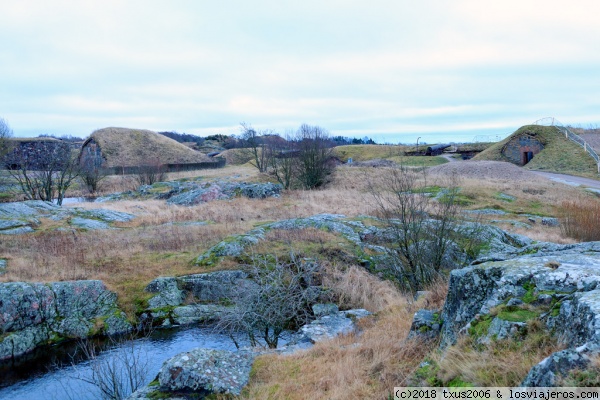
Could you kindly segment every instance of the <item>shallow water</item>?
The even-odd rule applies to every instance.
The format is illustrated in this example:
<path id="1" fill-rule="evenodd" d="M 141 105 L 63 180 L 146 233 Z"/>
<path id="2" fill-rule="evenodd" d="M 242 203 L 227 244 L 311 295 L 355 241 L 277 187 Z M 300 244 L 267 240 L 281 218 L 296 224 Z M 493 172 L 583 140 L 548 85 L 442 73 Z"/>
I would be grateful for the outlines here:
<path id="1" fill-rule="evenodd" d="M 89 202 L 94 202 L 96 198 L 94 197 L 64 197 L 63 200 L 62 205 L 73 204 Z M 58 200 L 53 200 L 54 204 Z"/>
<path id="2" fill-rule="evenodd" d="M 73 363 L 69 355 L 74 353 L 75 345 L 44 349 L 15 365 L 0 365 L 0 399 L 23 400 L 89 400 L 99 398 L 99 389 L 83 380 L 90 378 L 92 373 L 91 363 L 88 359 Z M 142 362 L 148 361 L 148 366 L 144 384 L 151 382 L 157 375 L 164 361 L 179 353 L 199 347 L 217 349 L 235 350 L 235 346 L 228 336 L 214 333 L 209 327 L 196 327 L 188 329 L 173 331 L 158 331 L 146 338 L 134 340 L 134 350 Z M 131 349 L 132 341 L 127 341 L 116 345 L 110 346 L 96 358 L 100 361 L 112 360 Z"/>

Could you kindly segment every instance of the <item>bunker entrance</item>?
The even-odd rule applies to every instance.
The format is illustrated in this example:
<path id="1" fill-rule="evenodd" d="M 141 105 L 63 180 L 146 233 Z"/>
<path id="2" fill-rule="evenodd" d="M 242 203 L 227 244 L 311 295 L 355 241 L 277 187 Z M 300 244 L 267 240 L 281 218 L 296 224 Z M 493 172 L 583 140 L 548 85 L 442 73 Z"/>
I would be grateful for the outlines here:
<path id="1" fill-rule="evenodd" d="M 534 155 L 532 151 L 524 151 L 521 153 L 522 159 L 522 165 L 525 165 L 531 161 Z"/>

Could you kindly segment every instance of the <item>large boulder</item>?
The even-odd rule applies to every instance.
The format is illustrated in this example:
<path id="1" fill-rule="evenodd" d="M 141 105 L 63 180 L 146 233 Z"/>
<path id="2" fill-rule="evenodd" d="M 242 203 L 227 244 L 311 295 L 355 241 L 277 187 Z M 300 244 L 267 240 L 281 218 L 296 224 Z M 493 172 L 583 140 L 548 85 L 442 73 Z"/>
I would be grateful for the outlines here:
<path id="1" fill-rule="evenodd" d="M 0 359 L 14 358 L 32 350 L 37 346 L 62 340 L 68 338 L 83 338 L 91 335 L 102 334 L 112 335 L 129 332 L 132 328 L 125 315 L 117 306 L 117 296 L 108 290 L 101 281 L 91 280 L 89 281 L 78 281 L 56 282 L 50 284 L 13 282 L 0 284 Z"/>
<path id="2" fill-rule="evenodd" d="M 198 348 L 187 352 L 178 354 L 165 362 L 162 367 L 158 376 L 160 389 L 169 392 L 187 392 L 192 391 L 198 394 L 223 393 L 236 395 L 240 394 L 243 387 L 247 384 L 251 367 L 254 360 L 254 353 L 245 351 L 233 352 L 225 350 L 219 350 Z"/>
<path id="3" fill-rule="evenodd" d="M 558 338 L 567 349 L 552 355 L 533 368 L 523 384 L 527 386 L 551 386 L 555 384 L 558 376 L 566 374 L 570 369 L 585 367 L 589 362 L 589 356 L 600 353 L 600 242 L 591 242 L 574 245 L 554 245 L 543 243 L 537 245 L 538 252 L 506 260 L 486 262 L 478 265 L 452 271 L 450 276 L 449 291 L 442 313 L 441 348 L 448 346 L 456 342 L 459 334 L 477 334 L 479 343 L 508 338 L 516 339 L 526 331 L 526 323 L 512 318 L 517 315 L 541 320 Z M 497 316 L 492 310 L 503 310 Z"/>

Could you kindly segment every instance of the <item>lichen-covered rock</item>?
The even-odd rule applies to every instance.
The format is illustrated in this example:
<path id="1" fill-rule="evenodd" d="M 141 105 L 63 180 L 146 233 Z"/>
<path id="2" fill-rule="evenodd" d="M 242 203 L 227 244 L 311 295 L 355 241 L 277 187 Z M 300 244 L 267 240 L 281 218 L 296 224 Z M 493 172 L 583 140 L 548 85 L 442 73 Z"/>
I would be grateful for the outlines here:
<path id="1" fill-rule="evenodd" d="M 227 270 L 225 271 L 218 271 L 210 273 L 196 274 L 183 276 L 178 278 L 182 283 L 183 289 L 193 294 L 196 299 L 201 302 L 219 302 L 230 299 L 236 291 L 243 290 L 244 285 L 251 285 L 252 283 L 247 277 L 246 273 L 240 270 Z"/>
<path id="2" fill-rule="evenodd" d="M 179 325 L 185 325 L 203 322 L 213 321 L 219 317 L 225 307 L 224 303 L 228 303 L 235 293 L 248 287 L 256 284 L 247 278 L 247 274 L 240 270 L 228 270 L 208 273 L 188 275 L 179 277 L 161 277 L 154 280 L 146 287 L 146 291 L 157 294 L 148 301 L 148 310 L 145 314 L 146 319 L 150 318 L 153 324 L 165 327 L 170 327 L 174 324 Z M 193 300 L 192 304 L 183 305 L 187 297 Z"/>
<path id="3" fill-rule="evenodd" d="M 251 352 L 236 352 L 198 348 L 191 351 L 179 354 L 166 361 L 162 367 L 158 376 L 160 390 L 166 392 L 193 392 L 200 395 L 206 395 L 216 393 L 239 395 L 242 389 L 247 383 L 255 355 Z"/>
<path id="4" fill-rule="evenodd" d="M 180 289 L 178 278 L 170 277 L 160 277 L 153 280 L 145 289 L 148 292 L 153 293 L 157 293 L 157 295 L 151 298 L 148 303 L 150 309 L 156 309 L 171 306 L 177 306 L 183 303 L 185 296 L 185 292 Z"/>
<path id="5" fill-rule="evenodd" d="M 92 219 L 77 217 L 73 217 L 71 220 L 71 225 L 81 229 L 90 230 L 99 230 L 108 229 L 111 227 L 105 222 L 101 221 Z"/>
<path id="6" fill-rule="evenodd" d="M 337 314 L 339 311 L 339 309 L 337 305 L 332 303 L 317 303 L 312 306 L 312 308 L 314 316 L 318 318 L 325 315 Z"/>
<path id="7" fill-rule="evenodd" d="M 479 343 L 508 338 L 515 338 L 526 333 L 528 318 L 535 318 L 545 323 L 550 331 L 556 333 L 558 338 L 568 349 L 564 352 L 557 353 L 542 362 L 532 370 L 523 385 L 538 386 L 553 386 L 557 375 L 563 375 L 570 369 L 584 366 L 587 355 L 583 352 L 595 354 L 600 353 L 600 255 L 598 251 L 598 241 L 573 245 L 558 245 L 542 244 L 540 252 L 502 261 L 488 262 L 451 272 L 448 293 L 442 316 L 444 323 L 442 329 L 441 346 L 445 347 L 454 343 L 459 333 L 477 334 Z"/>
<path id="8" fill-rule="evenodd" d="M 590 362 L 589 358 L 585 355 L 573 349 L 569 349 L 557 352 L 548 357 L 531 369 L 527 376 L 521 384 L 521 386 L 528 387 L 552 387 L 556 386 L 558 377 L 566 375 L 570 371 L 577 368 L 584 369 Z"/>
<path id="9" fill-rule="evenodd" d="M 110 229 L 113 222 L 124 222 L 129 221 L 135 217 L 134 215 L 122 212 L 102 209 L 64 208 L 53 203 L 36 200 L 8 203 L 0 204 L 0 234 L 14 235 L 34 232 L 36 227 L 40 225 L 39 217 L 43 217 L 56 221 L 67 221 L 74 227 L 88 230 L 103 229 Z M 60 227 L 56 229 L 64 229 Z"/>
<path id="10" fill-rule="evenodd" d="M 352 332 L 355 328 L 355 322 L 359 319 L 372 314 L 365 309 L 354 309 L 356 310 L 340 311 L 323 315 L 306 325 L 302 326 L 298 332 L 294 335 L 290 341 L 290 345 L 307 341 L 313 343 L 332 338 L 338 335 Z"/>
<path id="11" fill-rule="evenodd" d="M 422 309 L 415 312 L 408 337 L 409 339 L 418 337 L 426 339 L 432 339 L 438 337 L 441 327 L 440 313 L 437 311 Z"/>
<path id="12" fill-rule="evenodd" d="M 486 336 L 480 339 L 480 343 L 489 343 L 494 340 L 501 340 L 509 338 L 515 338 L 522 334 L 526 328 L 527 324 L 524 322 L 507 321 L 497 317 L 492 320 L 490 325 Z"/>
<path id="13" fill-rule="evenodd" d="M 213 182 L 186 182 L 186 185 L 179 184 L 176 190 L 171 191 L 166 195 L 162 194 L 161 198 L 168 198 L 167 203 L 178 205 L 192 205 L 216 200 L 229 199 L 240 195 L 250 198 L 256 198 L 279 197 L 282 189 L 282 185 L 271 183 L 256 183 L 232 182 L 217 181 Z"/>
<path id="14" fill-rule="evenodd" d="M 118 334 L 130 331 L 131 327 L 124 313 L 118 309 L 115 294 L 107 290 L 102 281 L 72 281 L 68 282 L 57 282 L 49 284 L 14 282 L 0 284 L 0 331 L 2 339 L 0 343 L 0 360 L 16 357 L 32 350 L 37 346 L 63 338 L 82 338 L 92 334 Z"/>
<path id="15" fill-rule="evenodd" d="M 193 304 L 174 308 L 172 314 L 173 323 L 180 325 L 187 325 L 196 323 L 213 321 L 217 319 L 222 312 L 224 306 L 213 304 Z"/>

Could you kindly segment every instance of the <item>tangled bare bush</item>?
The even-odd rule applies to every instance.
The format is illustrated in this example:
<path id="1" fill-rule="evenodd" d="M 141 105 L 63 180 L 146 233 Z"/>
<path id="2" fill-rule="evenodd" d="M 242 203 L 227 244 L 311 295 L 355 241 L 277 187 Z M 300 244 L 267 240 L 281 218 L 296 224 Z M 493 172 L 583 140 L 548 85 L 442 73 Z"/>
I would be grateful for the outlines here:
<path id="1" fill-rule="evenodd" d="M 125 399 L 132 393 L 144 385 L 151 366 L 148 355 L 133 338 L 122 342 L 111 338 L 111 345 L 116 347 L 111 350 L 107 350 L 104 354 L 100 354 L 98 346 L 91 340 L 82 340 L 79 347 L 83 357 L 89 361 L 89 373 L 84 369 L 80 369 L 77 364 L 73 361 L 74 378 L 91 385 L 97 389 L 96 397 L 100 400 L 120 400 Z"/>
<path id="2" fill-rule="evenodd" d="M 476 249 L 476 234 L 479 224 L 463 224 L 459 220 L 462 209 L 459 193 L 459 189 L 457 177 L 450 177 L 443 188 L 436 186 L 428 186 L 426 171 L 416 171 L 400 164 L 398 167 L 390 168 L 380 175 L 378 180 L 371 182 L 369 190 L 374 200 L 378 214 L 385 226 L 385 233 L 380 240 L 384 241 L 387 254 L 386 268 L 404 290 L 415 292 L 422 289 L 442 276 L 444 270 L 463 266 Z"/>
<path id="3" fill-rule="evenodd" d="M 223 313 L 215 329 L 228 333 L 237 347 L 238 343 L 235 334 L 241 332 L 248 338 L 252 346 L 263 344 L 271 348 L 276 348 L 280 337 L 285 330 L 295 328 L 308 322 L 311 317 L 311 307 L 318 299 L 323 292 L 320 283 L 321 266 L 312 260 L 299 259 L 292 253 L 289 262 L 282 262 L 267 255 L 255 255 L 251 257 L 253 263 L 248 266 L 248 275 L 252 283 L 240 289 L 236 295 L 228 300 L 234 305 Z"/>

